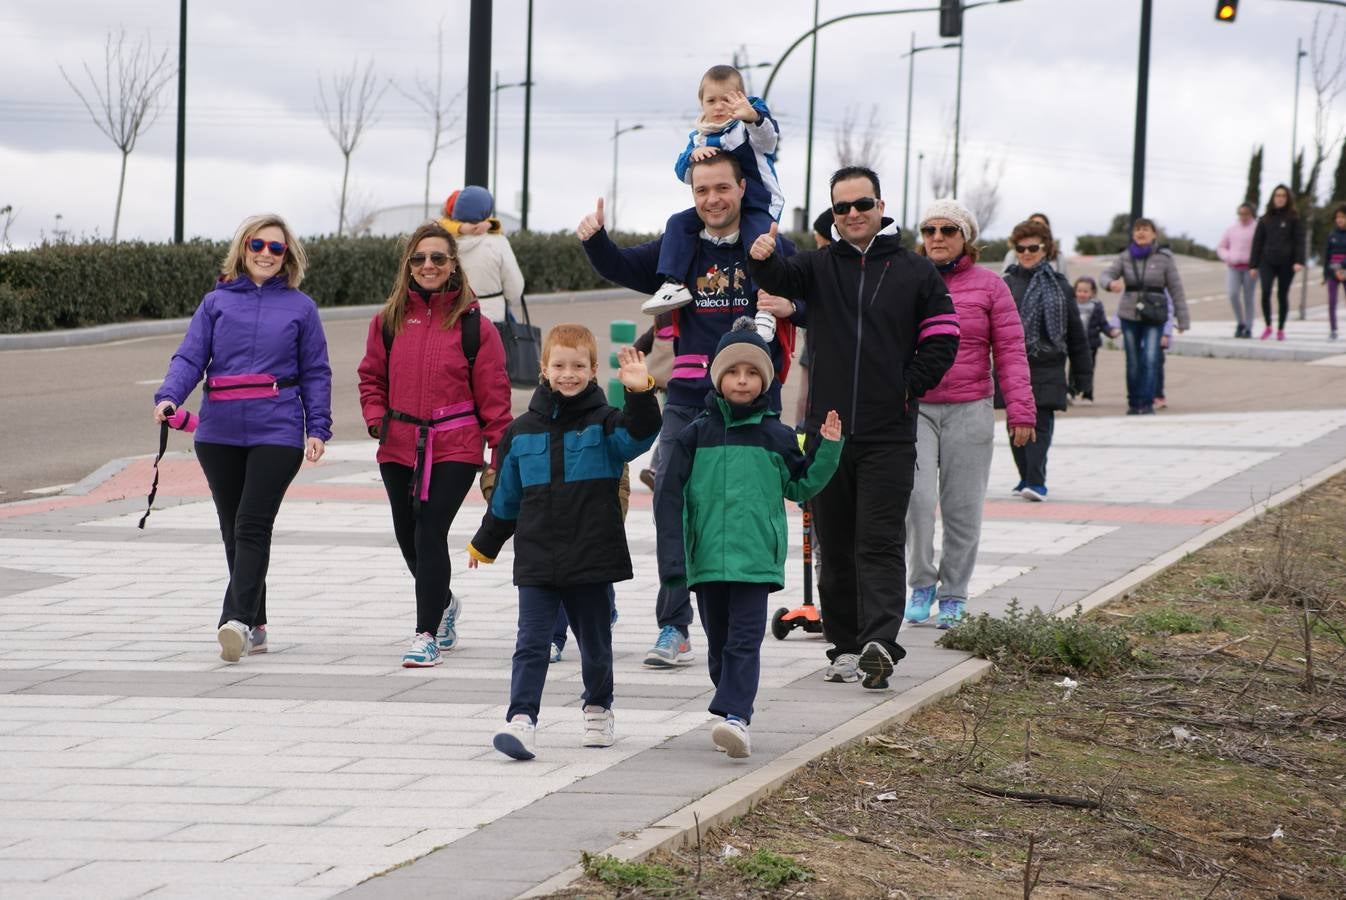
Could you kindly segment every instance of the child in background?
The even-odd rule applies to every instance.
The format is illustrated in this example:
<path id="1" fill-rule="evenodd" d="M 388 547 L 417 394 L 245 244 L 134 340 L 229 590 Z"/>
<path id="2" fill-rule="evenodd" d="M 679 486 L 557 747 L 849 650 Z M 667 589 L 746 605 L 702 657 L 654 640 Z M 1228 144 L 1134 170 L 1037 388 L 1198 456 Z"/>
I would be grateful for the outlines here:
<path id="1" fill-rule="evenodd" d="M 1346 204 L 1338 204 L 1334 210 L 1334 228 L 1327 236 L 1322 257 L 1324 264 L 1323 283 L 1327 286 L 1329 319 L 1329 340 L 1338 341 L 1338 323 L 1337 316 L 1338 292 L 1342 282 L 1346 280 Z"/>
<path id="2" fill-rule="evenodd" d="M 794 433 L 768 406 L 765 391 L 774 374 L 768 346 L 745 315 L 720 341 L 710 369 L 714 392 L 707 397 L 707 410 L 680 433 L 655 494 L 659 570 L 662 583 L 687 584 L 696 593 L 698 612 L 708 640 L 708 669 L 715 688 L 709 712 L 724 719 L 712 728 L 712 741 L 733 759 L 751 756 L 749 729 L 760 673 L 760 648 L 766 628 L 768 593 L 782 589 L 788 544 L 784 500 L 803 502 L 822 490 L 837 468 L 842 448 L 841 425 L 837 412 L 831 410 L 820 430 L 822 438 L 812 458 L 801 453 Z"/>
<path id="3" fill-rule="evenodd" d="M 747 188 L 742 200 L 740 238 L 745 249 L 774 222 L 778 222 L 784 206 L 784 197 L 774 169 L 780 129 L 763 99 L 747 96 L 741 74 L 733 66 L 714 65 L 703 76 L 697 93 L 702 112 L 686 146 L 674 166 L 679 179 L 690 184 L 690 164 L 723 152 L 732 153 L 740 162 Z M 677 213 L 667 221 L 656 270 L 665 280 L 663 287 L 641 306 L 644 314 L 655 315 L 685 306 L 693 300 L 690 290 L 681 280 L 690 267 L 703 224 L 694 208 Z M 756 317 L 757 332 L 769 343 L 777 328 L 774 316 L 760 311 Z"/>
<path id="4" fill-rule="evenodd" d="M 1074 291 L 1080 317 L 1086 331 L 1096 371 L 1097 367 L 1096 358 L 1102 343 L 1103 334 L 1113 339 L 1121 335 L 1120 328 L 1110 325 L 1102 301 L 1097 298 L 1097 283 L 1093 278 L 1085 276 L 1077 279 L 1074 284 Z"/>
<path id="5" fill-rule="evenodd" d="M 515 537 L 514 581 L 519 591 L 518 627 L 506 727 L 494 735 L 493 747 L 516 760 L 534 759 L 535 729 L 549 662 L 549 647 L 558 609 L 564 609 L 579 643 L 583 683 L 584 747 L 608 747 L 615 743 L 609 585 L 632 578 L 632 567 L 618 499 L 618 484 L 624 465 L 652 446 L 661 426 L 661 414 L 642 354 L 629 347 L 618 350 L 619 378 L 626 389 L 625 410 L 610 407 L 596 382 L 598 355 L 596 338 L 581 325 L 558 325 L 549 331 L 542 347 L 542 384 L 536 389 L 527 411 L 512 422 L 498 449 L 500 464 L 487 512 L 469 547 L 469 567 L 494 561 L 506 540 Z"/>

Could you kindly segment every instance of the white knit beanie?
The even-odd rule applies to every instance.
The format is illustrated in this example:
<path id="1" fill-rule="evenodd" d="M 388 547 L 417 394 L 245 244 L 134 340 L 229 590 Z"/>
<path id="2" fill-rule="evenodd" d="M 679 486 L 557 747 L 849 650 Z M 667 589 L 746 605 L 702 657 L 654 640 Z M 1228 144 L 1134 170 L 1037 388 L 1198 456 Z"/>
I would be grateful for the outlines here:
<path id="1" fill-rule="evenodd" d="M 971 243 L 975 242 L 979 234 L 978 224 L 973 213 L 957 200 L 952 198 L 934 200 L 925 210 L 920 220 L 918 227 L 923 226 L 931 220 L 936 219 L 946 219 L 958 225 L 966 242 Z"/>

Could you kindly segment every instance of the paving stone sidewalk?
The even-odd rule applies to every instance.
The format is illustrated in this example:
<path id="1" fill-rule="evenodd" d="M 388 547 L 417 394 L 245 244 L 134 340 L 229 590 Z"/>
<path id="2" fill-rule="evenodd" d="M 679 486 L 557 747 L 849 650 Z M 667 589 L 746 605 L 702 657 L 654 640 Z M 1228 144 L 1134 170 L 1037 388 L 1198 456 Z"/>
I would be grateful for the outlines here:
<path id="1" fill-rule="evenodd" d="M 936 648 L 931 626 L 903 629 L 908 654 L 889 693 L 821 682 L 823 641 L 798 635 L 764 644 L 762 689 L 750 761 L 731 761 L 711 748 L 704 661 L 673 671 L 648 671 L 640 663 L 656 632 L 652 600 L 657 586 L 649 494 L 637 485 L 628 527 L 637 578 L 618 586 L 616 747 L 582 750 L 578 663 L 572 651 L 551 670 L 533 763 L 507 761 L 488 746 L 506 704 L 516 608 L 508 551 L 496 566 L 467 571 L 459 551 L 454 585 L 463 598 L 462 646 L 435 670 L 403 670 L 398 663 L 413 620 L 410 581 L 395 547 L 370 443 L 338 443 L 320 466 L 304 468 L 278 518 L 269 587 L 271 649 L 232 666 L 219 662 L 213 627 L 225 581 L 213 509 L 194 458 L 180 453 L 165 460 L 159 505 L 144 532 L 135 529 L 151 474 L 148 458 L 113 463 L 63 495 L 0 507 L 0 897 L 232 897 L 245 890 L 267 897 L 517 896 L 574 864 L 580 850 L 601 851 L 687 804 L 962 662 L 965 656 Z M 1058 420 L 1046 503 L 1032 504 L 1007 494 L 1016 479 L 1007 448 L 997 445 L 971 609 L 1001 611 L 1010 600 L 1059 610 L 1264 499 L 1346 458 L 1346 410 Z M 450 540 L 463 546 L 483 513 L 475 494 L 458 518 Z M 779 606 L 801 600 L 801 562 L 795 550 Z"/>

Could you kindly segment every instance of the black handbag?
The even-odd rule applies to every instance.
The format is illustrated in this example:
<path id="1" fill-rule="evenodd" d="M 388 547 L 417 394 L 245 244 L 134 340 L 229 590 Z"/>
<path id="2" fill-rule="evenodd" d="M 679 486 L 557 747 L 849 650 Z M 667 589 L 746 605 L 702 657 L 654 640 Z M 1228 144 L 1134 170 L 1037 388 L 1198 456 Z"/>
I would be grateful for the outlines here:
<path id="1" fill-rule="evenodd" d="M 506 369 L 511 383 L 520 386 L 535 386 L 539 383 L 541 336 L 540 329 L 532 325 L 525 299 L 521 295 L 520 302 L 523 315 L 522 323 L 507 313 L 506 320 L 498 325 L 506 356 Z"/>
<path id="2" fill-rule="evenodd" d="M 1144 269 L 1140 271 L 1136 279 L 1137 285 L 1133 287 L 1127 286 L 1127 290 L 1136 294 L 1135 309 L 1140 322 L 1147 325 L 1163 325 L 1168 319 L 1168 295 L 1163 289 L 1146 288 L 1144 277 L 1148 270 L 1149 259 L 1147 255 Z M 1136 270 L 1136 264 L 1133 258 L 1132 262 L 1133 274 Z"/>

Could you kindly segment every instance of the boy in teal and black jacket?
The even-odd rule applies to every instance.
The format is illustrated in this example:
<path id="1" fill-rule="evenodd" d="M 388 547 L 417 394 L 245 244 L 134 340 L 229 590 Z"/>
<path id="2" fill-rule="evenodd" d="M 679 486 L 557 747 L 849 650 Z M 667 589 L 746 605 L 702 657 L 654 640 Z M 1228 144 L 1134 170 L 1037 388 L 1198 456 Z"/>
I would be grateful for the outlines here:
<path id="1" fill-rule="evenodd" d="M 766 629 L 768 593 L 783 589 L 788 540 L 784 501 L 806 501 L 824 487 L 836 469 L 841 453 L 841 423 L 835 411 L 830 411 L 820 429 L 822 440 L 812 458 L 800 452 L 795 434 L 768 405 L 766 392 L 774 373 L 767 345 L 755 332 L 753 320 L 743 316 L 720 341 L 710 368 L 713 390 L 707 395 L 706 410 L 679 434 L 655 494 L 659 574 L 665 585 L 687 584 L 696 594 L 699 615 L 708 640 L 707 666 L 716 689 L 709 710 L 725 719 L 711 730 L 714 743 L 735 759 L 750 756 L 749 724 L 759 681 L 761 644 Z"/>

